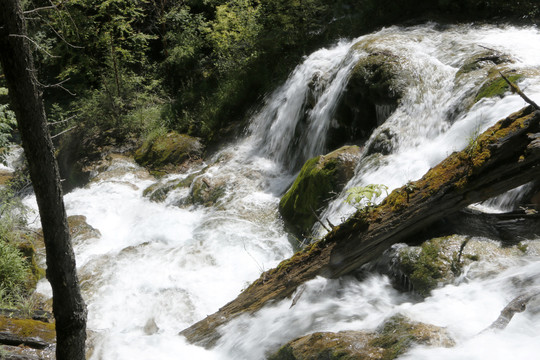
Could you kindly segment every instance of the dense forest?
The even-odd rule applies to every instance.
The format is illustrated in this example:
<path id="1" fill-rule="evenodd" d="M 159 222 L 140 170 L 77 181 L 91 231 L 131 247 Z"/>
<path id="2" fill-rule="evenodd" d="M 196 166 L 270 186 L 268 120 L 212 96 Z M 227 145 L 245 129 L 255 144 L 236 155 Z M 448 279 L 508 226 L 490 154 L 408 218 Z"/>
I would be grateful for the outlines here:
<path id="1" fill-rule="evenodd" d="M 507 1 L 499 0 L 134 0 L 21 0 L 36 68 L 36 79 L 42 92 L 49 130 L 55 147 L 64 193 L 86 184 L 96 172 L 96 164 L 112 153 L 130 154 L 158 180 L 180 169 L 188 172 L 217 152 L 227 143 L 244 135 L 253 114 L 259 111 L 263 100 L 286 80 L 295 67 L 315 50 L 385 28 L 431 24 L 439 31 L 456 24 L 537 26 L 540 17 L 538 0 Z M 32 192 L 27 170 L 23 164 L 14 174 L 0 174 L 0 308 L 18 309 L 21 313 L 50 308 L 45 300 L 33 294 L 37 281 L 46 275 L 36 260 L 42 251 L 33 241 L 44 234 L 28 227 L 27 208 L 22 199 Z M 288 282 L 287 288 L 273 298 L 279 300 L 292 295 L 301 283 L 327 272 L 327 263 L 335 260 L 318 248 L 329 243 L 349 255 L 356 251 L 340 241 L 366 222 L 396 221 L 390 216 L 399 204 L 384 202 L 378 215 L 358 215 L 340 228 L 328 221 L 328 226 L 322 222 L 320 208 L 331 200 L 315 202 L 302 214 L 297 207 L 292 210 L 281 210 L 289 237 L 300 243 L 294 246 L 297 251 L 315 234 L 304 236 L 318 221 L 331 235 L 291 259 L 291 263 L 304 262 L 308 273 Z M 191 189 L 189 205 L 214 206 L 226 187 L 211 177 L 193 180 L 209 168 L 198 169 L 180 183 L 145 188 L 145 195 L 153 201 L 163 201 L 169 192 L 186 185 Z M 8 95 L 6 78 L 0 69 L 0 153 L 5 163 L 12 144 L 20 144 L 21 137 Z M 183 151 L 176 167 L 162 167 L 157 158 L 145 158 L 145 151 L 155 140 L 170 133 L 181 134 Z M 268 272 L 255 260 L 263 276 L 242 294 L 257 303 L 272 286 L 282 287 L 282 276 L 290 276 L 287 261 L 274 271 Z M 197 323 L 186 337 L 194 342 L 217 341 L 213 336 L 214 328 L 245 310 L 231 310 L 213 324 Z M 516 170 L 511 168 L 508 183 L 479 197 L 455 206 L 456 212 L 467 205 L 514 188 Z M 420 195 L 418 184 L 409 182 L 401 188 L 408 209 L 410 193 L 413 204 Z M 354 262 L 355 268 L 381 255 L 396 240 L 392 238 L 364 260 Z M 72 238 L 81 230 L 100 233 L 89 225 L 71 217 Z M 535 178 L 535 168 L 518 180 L 520 186 Z M 489 53 L 489 60 L 498 65 L 507 61 L 502 55 Z M 300 158 L 291 171 L 297 174 L 306 159 Z M 323 191 L 333 195 L 341 190 L 332 185 Z M 42 332 L 52 342 L 50 324 Z M 264 302 L 242 306 L 260 309 Z M 351 271 L 334 270 L 336 278 Z M 522 161 L 529 149 L 515 156 Z M 488 172 L 488 176 L 499 179 L 501 175 Z M 520 80 L 520 74 L 509 77 L 514 81 Z M 410 227 L 418 231 L 415 218 Z M 451 221 L 441 216 L 445 227 Z M 381 53 L 385 60 L 394 54 Z M 209 193 L 218 187 L 219 194 Z"/>
<path id="2" fill-rule="evenodd" d="M 42 85 L 53 136 L 76 125 L 74 132 L 84 135 L 110 132 L 120 141 L 131 136 L 147 136 L 172 129 L 212 142 L 234 133 L 255 101 L 271 90 L 284 78 L 303 56 L 321 46 L 334 42 L 341 37 L 348 37 L 393 24 L 411 24 L 429 20 L 445 22 L 494 20 L 500 22 L 512 20 L 531 23 L 540 16 L 536 1 L 522 1 L 518 4 L 499 0 L 419 1 L 334 1 L 317 0 L 295 1 L 282 0 L 260 1 L 130 1 L 113 0 L 109 1 L 62 1 L 57 4 L 44 1 L 23 1 Z M 4 139 L 13 121 L 9 115 L 4 85 L 2 98 Z"/>

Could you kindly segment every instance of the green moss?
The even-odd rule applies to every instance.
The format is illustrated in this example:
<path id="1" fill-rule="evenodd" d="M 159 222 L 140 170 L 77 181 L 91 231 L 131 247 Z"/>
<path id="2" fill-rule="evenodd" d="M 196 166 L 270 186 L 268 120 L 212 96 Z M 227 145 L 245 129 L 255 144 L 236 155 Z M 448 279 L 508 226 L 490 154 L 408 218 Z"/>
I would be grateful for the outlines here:
<path id="1" fill-rule="evenodd" d="M 378 335 L 368 343 L 368 346 L 381 348 L 384 349 L 381 360 L 392 360 L 397 358 L 404 353 L 414 344 L 419 344 L 443 346 L 453 346 L 454 342 L 448 336 L 443 329 L 430 325 L 414 322 L 402 315 L 398 314 L 385 321 L 377 331 Z"/>
<path id="2" fill-rule="evenodd" d="M 510 87 L 502 77 L 499 76 L 486 81 L 479 91 L 476 96 L 475 103 L 484 98 L 488 98 L 497 96 L 501 96 L 506 92 L 510 91 Z M 513 74 L 506 77 L 514 84 L 524 76 L 520 74 Z"/>
<path id="3" fill-rule="evenodd" d="M 401 253 L 400 260 L 401 268 L 404 274 L 408 276 L 409 280 L 413 287 L 414 291 L 423 296 L 428 295 L 430 291 L 436 287 L 439 281 L 443 276 L 443 265 L 444 265 L 439 257 L 439 247 L 432 242 L 425 242 L 421 247 L 420 253 L 412 249 L 405 250 Z"/>
<path id="4" fill-rule="evenodd" d="M 302 168 L 298 176 L 290 188 L 282 198 L 279 204 L 279 210 L 282 216 L 293 232 L 299 236 L 304 236 L 308 234 L 316 220 L 314 213 L 319 213 L 320 211 L 333 196 L 343 188 L 345 184 L 353 175 L 354 171 L 354 167 L 359 150 L 358 146 L 351 146 L 347 147 L 343 147 L 327 155 L 314 157 L 306 162 Z"/>
<path id="5" fill-rule="evenodd" d="M 54 323 L 47 323 L 30 319 L 12 319 L 4 316 L 0 316 L 0 332 L 7 332 L 26 338 L 30 337 L 39 338 L 47 342 L 52 343 L 55 341 L 56 336 Z"/>
<path id="6" fill-rule="evenodd" d="M 135 159 L 140 165 L 149 167 L 155 170 L 160 169 L 166 166 L 179 166 L 188 160 L 201 158 L 202 154 L 202 146 L 197 139 L 186 135 L 172 132 L 164 135 L 153 137 L 146 141 L 135 153 Z"/>

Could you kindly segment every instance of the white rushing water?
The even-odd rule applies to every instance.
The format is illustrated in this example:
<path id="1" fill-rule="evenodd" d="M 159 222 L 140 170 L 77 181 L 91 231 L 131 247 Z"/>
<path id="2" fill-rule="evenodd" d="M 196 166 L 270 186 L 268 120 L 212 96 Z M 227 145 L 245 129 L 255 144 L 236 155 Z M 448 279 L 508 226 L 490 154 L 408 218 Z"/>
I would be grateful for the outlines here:
<path id="1" fill-rule="evenodd" d="M 188 195 L 188 189 L 173 191 L 163 203 L 154 203 L 143 196 L 143 190 L 157 180 L 126 158 L 118 157 L 86 187 L 75 190 L 64 197 L 68 215 L 83 215 L 102 236 L 73 240 L 84 296 L 88 305 L 91 354 L 93 360 L 182 359 L 264 359 L 268 352 L 297 337 L 317 331 L 372 330 L 392 314 L 402 313 L 415 320 L 446 327 L 457 343 L 453 348 L 414 348 L 401 359 L 534 359 L 540 352 L 540 308 L 537 304 L 515 318 L 503 332 L 476 335 L 492 323 L 506 304 L 527 287 L 540 286 L 540 256 L 534 250 L 495 271 L 482 273 L 471 271 L 454 284 L 437 289 L 424 301 L 418 302 L 392 288 L 386 275 L 372 274 L 361 280 L 351 277 L 334 280 L 319 278 L 310 281 L 299 302 L 290 309 L 291 300 L 278 302 L 264 308 L 253 316 L 241 316 L 222 329 L 223 336 L 214 349 L 206 350 L 186 343 L 178 332 L 215 311 L 232 299 L 263 271 L 271 268 L 294 252 L 277 213 L 278 199 L 295 176 L 288 171 L 296 164 L 325 151 L 325 136 L 348 76 L 356 60 L 368 52 L 389 51 L 402 59 L 408 86 L 398 107 L 372 137 L 387 126 L 396 130 L 395 151 L 376 163 L 365 160 L 348 186 L 363 184 L 385 184 L 391 189 L 418 178 L 453 151 L 464 148 L 471 137 L 525 104 L 517 95 L 482 100 L 466 112 L 461 105 L 480 85 L 475 77 L 466 77 L 456 85 L 455 74 L 467 59 L 488 47 L 512 56 L 514 68 L 540 71 L 540 32 L 534 28 L 456 26 L 440 30 L 434 24 L 407 29 L 394 27 L 312 53 L 291 75 L 285 84 L 268 97 L 265 104 L 254 118 L 246 138 L 225 149 L 208 161 L 204 176 L 226 181 L 225 194 L 214 207 L 179 206 Z M 343 202 L 343 194 L 331 204 L 324 215 L 337 223 L 353 210 Z M 530 97 L 540 103 L 540 77 L 531 75 L 519 84 Z M 38 289 L 46 294 L 48 286 L 43 281 Z"/>

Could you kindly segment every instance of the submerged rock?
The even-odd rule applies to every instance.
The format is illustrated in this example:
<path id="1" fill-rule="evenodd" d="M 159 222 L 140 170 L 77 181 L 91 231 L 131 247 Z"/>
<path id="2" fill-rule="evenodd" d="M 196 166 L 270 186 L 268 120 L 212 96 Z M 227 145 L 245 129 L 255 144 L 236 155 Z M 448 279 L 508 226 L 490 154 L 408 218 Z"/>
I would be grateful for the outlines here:
<path id="1" fill-rule="evenodd" d="M 270 356 L 267 360 L 329 360 L 346 359 L 369 360 L 374 359 L 389 360 L 394 359 L 405 352 L 414 345 L 420 345 L 442 347 L 450 347 L 456 345 L 445 329 L 432 325 L 415 322 L 401 315 L 395 315 L 383 323 L 375 332 L 357 331 L 344 331 L 336 333 L 327 332 L 311 334 L 292 341 L 280 348 L 278 352 Z"/>
<path id="2" fill-rule="evenodd" d="M 192 160 L 199 160 L 202 156 L 203 150 L 203 146 L 198 139 L 183 134 L 179 134 L 175 132 L 170 133 L 147 140 L 135 153 L 135 159 L 140 165 L 149 167 L 155 170 L 161 170 L 169 168 L 175 169 L 182 166 L 185 163 Z"/>
<path id="3" fill-rule="evenodd" d="M 326 155 L 318 156 L 307 161 L 302 168 L 298 176 L 290 188 L 281 199 L 279 206 L 279 210 L 288 227 L 298 236 L 307 235 L 316 221 L 315 214 L 319 214 L 328 201 L 340 192 L 348 181 L 354 174 L 354 170 L 360 154 L 360 148 L 356 146 L 345 146 Z"/>

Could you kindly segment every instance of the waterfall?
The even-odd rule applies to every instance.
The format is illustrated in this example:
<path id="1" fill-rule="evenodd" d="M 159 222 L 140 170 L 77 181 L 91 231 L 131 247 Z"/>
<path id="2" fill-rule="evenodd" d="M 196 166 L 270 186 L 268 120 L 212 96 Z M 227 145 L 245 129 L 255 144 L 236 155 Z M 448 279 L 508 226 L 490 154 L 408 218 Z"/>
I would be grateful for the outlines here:
<path id="1" fill-rule="evenodd" d="M 519 84 L 529 97 L 540 103 L 540 30 L 533 28 L 482 26 L 452 26 L 443 28 L 430 24 L 410 28 L 392 27 L 314 52 L 302 61 L 283 85 L 267 97 L 253 118 L 245 138 L 223 149 L 199 168 L 185 174 L 171 174 L 160 181 L 186 178 L 204 171 L 204 176 L 223 179 L 225 192 L 212 208 L 185 204 L 190 190 L 186 188 L 172 191 L 163 203 L 155 203 L 143 196 L 144 189 L 158 181 L 128 158 L 114 156 L 109 165 L 86 186 L 64 196 L 68 215 L 85 215 L 88 223 L 99 231 L 100 236 L 73 239 L 83 294 L 88 305 L 89 353 L 91 360 L 196 359 L 262 359 L 288 341 L 315 331 L 372 330 L 392 314 L 403 313 L 415 320 L 446 327 L 458 344 L 453 348 L 414 348 L 400 359 L 480 359 L 535 358 L 540 351 L 540 312 L 537 305 L 515 319 L 504 332 L 474 336 L 493 321 L 523 284 L 540 285 L 539 247 L 517 260 L 477 277 L 470 271 L 458 283 L 439 288 L 422 302 L 392 288 L 388 277 L 373 272 L 361 279 L 350 277 L 330 280 L 319 277 L 309 282 L 299 302 L 292 309 L 290 298 L 267 306 L 255 314 L 241 316 L 220 329 L 223 336 L 214 349 L 208 350 L 186 343 L 177 333 L 229 302 L 262 273 L 293 254 L 292 240 L 285 231 L 277 210 L 279 199 L 305 160 L 328 151 L 327 134 L 333 123 L 335 112 L 356 62 L 370 53 L 392 53 L 400 59 L 405 83 L 402 98 L 394 105 L 375 104 L 378 126 L 364 144 L 369 145 L 384 128 L 394 133 L 392 154 L 363 157 L 348 187 L 366 184 L 384 184 L 392 189 L 416 179 L 455 150 L 463 149 L 473 136 L 525 104 L 519 96 L 510 94 L 481 100 L 468 108 L 466 102 L 481 85 L 475 72 L 456 77 L 465 60 L 490 48 L 512 57 L 512 68 L 527 71 L 528 77 Z M 353 210 L 340 194 L 323 214 L 337 224 Z M 49 283 L 42 279 L 37 289 L 50 297 Z M 31 196 L 24 201 L 36 210 L 35 201 Z"/>

